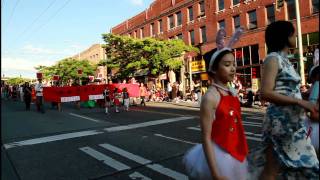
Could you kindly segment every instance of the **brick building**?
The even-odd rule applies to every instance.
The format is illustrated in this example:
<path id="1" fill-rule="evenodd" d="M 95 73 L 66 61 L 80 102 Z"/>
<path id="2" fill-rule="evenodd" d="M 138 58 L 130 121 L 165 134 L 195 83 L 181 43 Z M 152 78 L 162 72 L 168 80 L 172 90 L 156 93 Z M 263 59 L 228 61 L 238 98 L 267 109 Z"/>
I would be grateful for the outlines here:
<path id="1" fill-rule="evenodd" d="M 105 59 L 105 54 L 104 50 L 101 46 L 101 44 L 93 44 L 92 46 L 76 55 L 72 56 L 71 58 L 79 60 L 87 60 L 93 64 L 98 64 L 100 61 L 101 60 Z M 107 71 L 106 67 L 102 66 L 98 66 L 95 73 L 95 79 L 99 79 L 104 80 L 102 79 L 107 79 Z"/>
<path id="2" fill-rule="evenodd" d="M 259 81 L 261 68 L 260 64 L 266 55 L 266 47 L 264 39 L 264 33 L 267 25 L 271 22 L 278 20 L 290 20 L 296 27 L 296 20 L 294 0 L 286 0 L 283 7 L 277 11 L 273 0 L 155 0 L 146 10 L 112 28 L 110 33 L 122 35 L 126 35 L 137 38 L 152 37 L 163 39 L 181 38 L 186 44 L 190 44 L 200 48 L 200 55 L 192 54 L 185 54 L 185 62 L 187 62 L 191 57 L 194 65 L 201 64 L 202 55 L 207 52 L 216 47 L 215 42 L 215 37 L 217 30 L 221 27 L 225 27 L 227 35 L 226 43 L 236 28 L 241 26 L 246 29 L 240 40 L 235 44 L 234 49 L 237 62 L 237 73 L 244 86 L 253 86 L 256 91 Z M 319 0 L 299 0 L 303 41 L 304 55 L 311 51 L 314 46 L 319 44 Z M 192 69 L 193 79 L 200 79 L 205 80 L 203 69 L 195 67 L 190 68 L 186 67 L 188 69 Z M 306 73 L 310 67 L 309 58 L 306 64 Z M 297 48 L 292 50 L 293 55 L 298 52 Z M 187 65 L 191 63 L 184 63 Z"/>

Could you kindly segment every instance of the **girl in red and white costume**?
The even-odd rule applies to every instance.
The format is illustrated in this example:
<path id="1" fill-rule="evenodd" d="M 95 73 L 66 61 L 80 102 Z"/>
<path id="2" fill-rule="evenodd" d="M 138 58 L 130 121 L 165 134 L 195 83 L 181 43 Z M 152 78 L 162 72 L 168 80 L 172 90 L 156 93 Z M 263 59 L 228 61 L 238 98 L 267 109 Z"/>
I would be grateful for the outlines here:
<path id="1" fill-rule="evenodd" d="M 183 162 L 190 177 L 197 179 L 232 180 L 245 180 L 247 175 L 247 164 L 246 157 L 248 153 L 248 149 L 241 118 L 241 114 L 240 103 L 235 90 L 230 87 L 227 87 L 227 83 L 232 81 L 236 73 L 236 65 L 234 56 L 230 47 L 237 41 L 243 30 L 242 29 L 238 29 L 230 41 L 228 46 L 224 48 L 223 39 L 225 35 L 225 31 L 220 29 L 217 36 L 217 50 L 215 53 L 209 52 L 205 55 L 205 59 L 210 59 L 208 71 L 212 83 L 205 95 L 202 97 L 200 111 L 200 117 L 202 137 L 202 144 L 199 144 L 190 149 L 183 158 Z"/>

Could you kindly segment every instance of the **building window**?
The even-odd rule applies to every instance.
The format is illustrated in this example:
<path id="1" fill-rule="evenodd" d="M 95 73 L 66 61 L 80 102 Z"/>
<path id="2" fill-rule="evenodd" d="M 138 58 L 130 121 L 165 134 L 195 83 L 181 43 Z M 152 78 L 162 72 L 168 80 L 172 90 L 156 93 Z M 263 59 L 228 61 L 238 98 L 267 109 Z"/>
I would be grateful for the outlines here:
<path id="1" fill-rule="evenodd" d="M 154 32 L 154 23 L 151 23 L 150 26 L 150 34 L 152 37 L 155 33 Z"/>
<path id="2" fill-rule="evenodd" d="M 200 12 L 199 17 L 201 17 L 205 16 L 205 5 L 204 1 L 200 1 L 202 2 L 199 2 L 199 14 Z"/>
<path id="3" fill-rule="evenodd" d="M 181 33 L 176 36 L 178 40 L 179 39 L 183 39 L 182 33 Z"/>
<path id="4" fill-rule="evenodd" d="M 287 0 L 287 9 L 288 19 L 291 20 L 296 18 L 295 2 L 295 1 L 296 0 Z"/>
<path id="5" fill-rule="evenodd" d="M 257 27 L 257 23 L 256 10 L 248 12 L 249 20 L 249 27 L 247 28 L 252 29 L 256 29 Z"/>
<path id="6" fill-rule="evenodd" d="M 144 28 L 141 28 L 140 31 L 140 38 L 144 38 Z"/>
<path id="7" fill-rule="evenodd" d="M 162 33 L 163 31 L 163 27 L 162 23 L 163 25 L 161 18 L 158 22 L 159 28 L 159 33 Z"/>
<path id="8" fill-rule="evenodd" d="M 309 36 L 309 45 L 319 44 L 319 32 L 313 32 L 315 33 L 310 33 Z"/>
<path id="9" fill-rule="evenodd" d="M 313 14 L 318 13 L 319 13 L 319 0 L 312 0 L 312 12 Z"/>
<path id="10" fill-rule="evenodd" d="M 243 55 L 242 48 L 239 48 L 235 49 L 235 57 L 237 64 L 237 66 L 243 66 Z"/>
<path id="11" fill-rule="evenodd" d="M 234 6 L 240 3 L 240 0 L 233 0 L 233 6 Z"/>
<path id="12" fill-rule="evenodd" d="M 190 42 L 192 46 L 193 45 L 195 44 L 194 31 L 195 30 L 193 30 L 189 31 Z"/>
<path id="13" fill-rule="evenodd" d="M 191 6 L 192 7 L 188 7 L 188 19 L 189 17 L 188 21 L 193 21 L 193 7 Z"/>
<path id="14" fill-rule="evenodd" d="M 275 22 L 275 12 L 274 5 L 270 5 L 266 7 L 267 17 L 267 24 L 269 24 L 273 22 Z"/>
<path id="15" fill-rule="evenodd" d="M 250 65 L 250 50 L 249 46 L 245 46 L 244 48 L 243 46 L 243 59 L 244 65 Z"/>
<path id="16" fill-rule="evenodd" d="M 182 16 L 181 11 L 180 11 L 176 13 L 177 21 L 177 26 L 183 25 L 182 24 Z"/>
<path id="17" fill-rule="evenodd" d="M 222 20 L 218 22 L 219 28 L 219 29 L 224 28 L 225 28 L 225 20 Z"/>
<path id="18" fill-rule="evenodd" d="M 251 60 L 252 64 L 258 64 L 260 63 L 259 52 L 259 48 L 258 44 L 254 44 L 256 45 L 251 45 L 250 50 L 251 48 Z"/>
<path id="19" fill-rule="evenodd" d="M 207 42 L 206 31 L 206 27 L 204 26 L 200 28 L 202 41 L 200 42 L 205 43 Z"/>
<path id="20" fill-rule="evenodd" d="M 233 17 L 234 27 L 235 30 L 240 27 L 240 15 L 235 16 Z"/>
<path id="21" fill-rule="evenodd" d="M 175 16 L 171 15 L 168 17 L 169 21 L 169 29 L 172 29 L 174 26 L 174 17 Z"/>
<path id="22" fill-rule="evenodd" d="M 220 11 L 224 9 L 225 9 L 224 6 L 224 0 L 218 0 L 218 11 Z"/>

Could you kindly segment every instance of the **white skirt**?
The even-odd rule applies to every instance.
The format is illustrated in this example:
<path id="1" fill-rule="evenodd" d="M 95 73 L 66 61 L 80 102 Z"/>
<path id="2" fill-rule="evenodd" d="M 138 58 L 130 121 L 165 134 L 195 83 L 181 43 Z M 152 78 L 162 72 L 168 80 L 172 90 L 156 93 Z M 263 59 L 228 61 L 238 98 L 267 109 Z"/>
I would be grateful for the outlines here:
<path id="1" fill-rule="evenodd" d="M 124 99 L 124 106 L 129 107 L 129 99 Z"/>
<path id="2" fill-rule="evenodd" d="M 220 176 L 224 176 L 228 178 L 228 180 L 244 180 L 247 178 L 248 170 L 248 166 L 246 158 L 243 162 L 239 161 L 226 152 L 213 142 L 212 141 L 212 146 L 214 149 L 218 172 Z M 211 174 L 204 152 L 202 144 L 198 144 L 193 147 L 184 155 L 183 159 L 183 163 L 188 174 L 192 178 L 203 180 L 211 180 L 212 178 Z"/>

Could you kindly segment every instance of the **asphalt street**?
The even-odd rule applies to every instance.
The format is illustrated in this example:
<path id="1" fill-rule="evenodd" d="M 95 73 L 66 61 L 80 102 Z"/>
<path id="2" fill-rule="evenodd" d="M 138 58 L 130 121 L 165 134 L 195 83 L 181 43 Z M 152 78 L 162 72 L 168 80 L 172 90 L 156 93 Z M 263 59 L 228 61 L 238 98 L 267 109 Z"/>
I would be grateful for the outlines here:
<path id="1" fill-rule="evenodd" d="M 46 104 L 46 114 L 36 112 L 34 104 L 30 111 L 26 111 L 23 102 L 2 100 L 1 107 L 1 117 L 2 147 L 1 151 L 2 161 L 2 179 L 15 180 L 84 180 L 89 179 L 102 180 L 125 179 L 142 179 L 146 180 L 153 179 L 189 179 L 182 164 L 182 157 L 191 147 L 200 142 L 199 108 L 181 104 L 163 103 L 147 103 L 146 107 L 135 106 L 131 107 L 129 112 L 116 113 L 112 111 L 109 115 L 104 114 L 104 109 L 97 107 L 76 109 L 75 104 L 70 103 L 62 105 L 62 112 L 52 109 L 50 104 Z M 251 148 L 257 145 L 261 140 L 261 125 L 265 111 L 258 109 L 243 109 L 243 121 L 249 146 Z"/>

